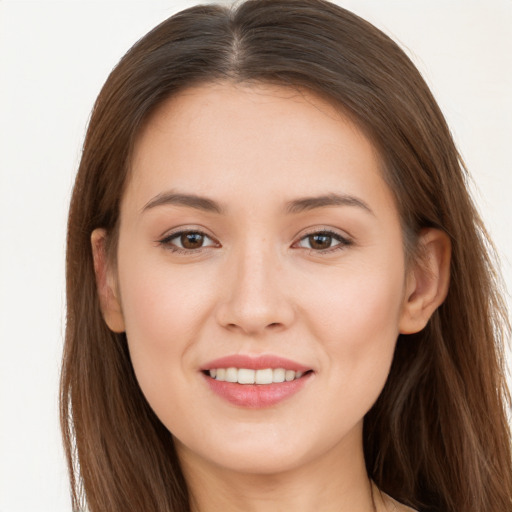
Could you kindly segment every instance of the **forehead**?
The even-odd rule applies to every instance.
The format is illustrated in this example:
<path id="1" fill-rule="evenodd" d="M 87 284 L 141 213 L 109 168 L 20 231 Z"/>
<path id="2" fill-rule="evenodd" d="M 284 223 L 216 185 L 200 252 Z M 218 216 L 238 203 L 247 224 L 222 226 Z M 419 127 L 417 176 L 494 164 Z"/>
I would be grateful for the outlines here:
<path id="1" fill-rule="evenodd" d="M 245 201 L 260 202 L 271 197 L 284 199 L 288 196 L 301 196 L 332 191 L 346 193 L 362 193 L 364 188 L 379 188 L 390 195 L 381 175 L 379 155 L 369 140 L 357 126 L 335 106 L 310 92 L 282 86 L 215 83 L 189 88 L 165 101 L 148 120 L 137 138 L 132 159 L 132 174 L 127 193 L 139 204 L 167 189 L 193 189 L 194 193 L 215 196 L 243 197 Z"/>

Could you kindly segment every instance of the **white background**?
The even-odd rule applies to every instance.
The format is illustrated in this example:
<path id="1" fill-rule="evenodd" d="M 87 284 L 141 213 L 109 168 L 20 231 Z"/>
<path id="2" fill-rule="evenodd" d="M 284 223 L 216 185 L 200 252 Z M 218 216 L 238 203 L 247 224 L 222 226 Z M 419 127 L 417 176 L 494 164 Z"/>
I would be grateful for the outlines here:
<path id="1" fill-rule="evenodd" d="M 65 223 L 71 188 L 91 107 L 108 73 L 130 45 L 170 14 L 196 3 L 191 1 L 13 1 L 0 0 L 0 339 L 0 512 L 57 512 L 70 510 L 67 476 L 62 453 L 58 420 L 58 373 L 63 340 Z M 399 41 L 426 77 L 444 112 L 475 181 L 474 194 L 503 260 L 504 276 L 512 289 L 512 239 L 511 232 L 512 156 L 512 0 L 340 0 L 340 4 L 365 17 Z"/>

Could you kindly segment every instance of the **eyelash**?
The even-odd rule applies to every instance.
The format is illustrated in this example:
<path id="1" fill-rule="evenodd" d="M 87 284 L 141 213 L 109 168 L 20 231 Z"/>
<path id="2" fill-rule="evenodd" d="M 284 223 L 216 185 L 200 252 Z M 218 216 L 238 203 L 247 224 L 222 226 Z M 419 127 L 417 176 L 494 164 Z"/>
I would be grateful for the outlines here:
<path id="1" fill-rule="evenodd" d="M 323 250 L 317 250 L 310 248 L 305 248 L 310 255 L 326 255 L 331 254 L 338 251 L 343 250 L 347 247 L 353 244 L 353 241 L 348 238 L 343 236 L 336 232 L 328 229 L 322 229 L 320 230 L 314 230 L 310 232 L 303 235 L 295 245 L 308 238 L 315 235 L 321 235 L 330 237 L 339 243 L 333 246 Z"/>
<path id="2" fill-rule="evenodd" d="M 188 255 L 196 253 L 215 246 L 218 242 L 216 241 L 201 230 L 193 229 L 185 229 L 170 234 L 166 236 L 162 239 L 158 241 L 159 245 L 172 252 L 172 253 Z M 187 249 L 178 247 L 170 242 L 173 240 L 178 238 L 186 234 L 195 234 L 200 235 L 214 242 L 214 244 L 193 249 Z"/>
<path id="3" fill-rule="evenodd" d="M 173 253 L 187 255 L 193 254 L 215 246 L 218 242 L 200 230 L 190 229 L 186 229 L 169 234 L 162 239 L 157 243 Z M 332 230 L 324 229 L 322 230 L 315 230 L 305 234 L 291 247 L 293 247 L 309 237 L 316 235 L 322 235 L 330 237 L 338 243 L 332 247 L 322 250 L 318 250 L 310 248 L 304 248 L 312 255 L 323 255 L 330 254 L 337 251 L 342 250 L 354 243 L 349 239 Z M 213 242 L 213 244 L 193 249 L 187 249 L 178 247 L 171 242 L 174 240 L 186 234 L 193 234 L 202 236 Z"/>

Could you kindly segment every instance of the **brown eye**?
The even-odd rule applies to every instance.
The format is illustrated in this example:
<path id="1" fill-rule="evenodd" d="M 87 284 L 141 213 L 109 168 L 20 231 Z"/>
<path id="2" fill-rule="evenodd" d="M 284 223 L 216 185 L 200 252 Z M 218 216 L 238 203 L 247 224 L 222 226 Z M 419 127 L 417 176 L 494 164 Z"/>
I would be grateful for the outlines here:
<path id="1" fill-rule="evenodd" d="M 312 235 L 309 235 L 308 238 L 309 245 L 312 249 L 321 250 L 330 248 L 332 243 L 332 236 L 325 234 L 316 234 Z"/>
<path id="2" fill-rule="evenodd" d="M 204 240 L 205 236 L 203 234 L 196 232 L 190 232 L 181 234 L 180 238 L 181 246 L 186 249 L 196 249 L 202 247 Z"/>
<path id="3" fill-rule="evenodd" d="M 164 247 L 174 252 L 182 252 L 191 251 L 208 247 L 218 246 L 218 243 L 213 240 L 203 232 L 189 230 L 191 231 L 186 231 L 176 232 L 166 237 L 158 242 Z"/>
<path id="4" fill-rule="evenodd" d="M 334 232 L 326 231 L 321 231 L 309 234 L 301 239 L 297 245 L 299 247 L 309 249 L 318 252 L 327 252 L 330 250 L 341 249 L 351 244 L 351 241 Z"/>

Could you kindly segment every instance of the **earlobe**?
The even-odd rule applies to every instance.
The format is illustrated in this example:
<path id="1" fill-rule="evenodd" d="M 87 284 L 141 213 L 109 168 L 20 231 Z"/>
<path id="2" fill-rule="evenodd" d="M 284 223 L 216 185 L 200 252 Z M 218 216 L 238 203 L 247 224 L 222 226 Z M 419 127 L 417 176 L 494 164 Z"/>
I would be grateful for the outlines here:
<path id="1" fill-rule="evenodd" d="M 109 263 L 106 249 L 107 233 L 105 229 L 95 229 L 91 235 L 91 241 L 97 290 L 101 308 L 104 319 L 110 329 L 115 332 L 119 333 L 125 331 L 124 320 L 120 300 L 119 300 L 115 276 Z"/>
<path id="2" fill-rule="evenodd" d="M 423 329 L 434 312 L 444 301 L 448 292 L 450 276 L 451 244 L 449 237 L 443 230 L 428 228 L 422 231 L 418 242 L 420 249 L 418 260 L 412 263 L 407 278 L 404 300 L 399 326 L 400 334 L 410 334 L 418 332 Z"/>

